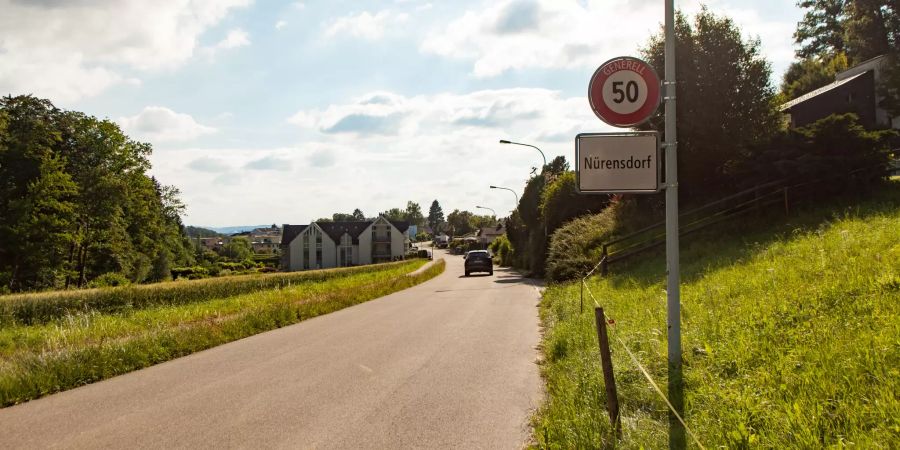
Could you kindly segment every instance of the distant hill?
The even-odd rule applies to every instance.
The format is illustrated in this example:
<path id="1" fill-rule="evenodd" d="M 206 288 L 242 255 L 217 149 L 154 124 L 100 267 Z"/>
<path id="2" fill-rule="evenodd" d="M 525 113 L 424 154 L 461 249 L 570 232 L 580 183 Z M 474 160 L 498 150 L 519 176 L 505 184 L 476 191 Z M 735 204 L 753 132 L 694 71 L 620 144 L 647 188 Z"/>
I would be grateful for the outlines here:
<path id="1" fill-rule="evenodd" d="M 187 227 L 189 228 L 204 229 L 213 231 L 222 235 L 228 235 L 252 230 L 258 228 L 266 228 L 271 227 L 271 224 L 265 224 L 261 225 L 232 226 L 224 227 Z"/>
<path id="2" fill-rule="evenodd" d="M 192 226 L 186 226 L 185 229 L 186 234 L 191 238 L 206 237 L 217 237 L 222 235 L 222 234 L 212 229 L 202 227 Z"/>

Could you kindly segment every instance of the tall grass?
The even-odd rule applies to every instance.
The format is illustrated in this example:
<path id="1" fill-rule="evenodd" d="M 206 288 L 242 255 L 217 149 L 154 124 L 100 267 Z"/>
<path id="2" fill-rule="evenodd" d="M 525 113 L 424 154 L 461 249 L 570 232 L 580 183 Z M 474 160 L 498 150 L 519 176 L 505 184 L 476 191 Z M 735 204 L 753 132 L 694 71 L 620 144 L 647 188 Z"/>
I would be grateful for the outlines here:
<path id="1" fill-rule="evenodd" d="M 206 279 L 169 282 L 108 288 L 72 290 L 0 296 L 0 326 L 19 324 L 39 324 L 70 315 L 88 312 L 99 312 L 110 313 L 123 310 L 145 308 L 157 305 L 178 305 L 253 292 L 266 289 L 281 288 L 294 284 L 312 281 L 324 281 L 353 274 L 376 272 L 404 264 L 403 261 L 385 264 L 333 269 L 283 273 L 240 275 Z"/>
<path id="2" fill-rule="evenodd" d="M 0 404 L 7 406 L 145 367 L 265 331 L 284 326 L 399 291 L 434 277 L 444 270 L 443 260 L 421 272 L 411 275 L 410 271 L 422 266 L 424 260 L 379 266 L 373 271 L 347 271 L 324 282 L 307 281 L 287 287 L 181 305 L 158 305 L 143 309 L 127 309 L 113 314 L 93 312 L 72 315 L 39 325 L 15 325 L 0 330 Z"/>
<path id="3" fill-rule="evenodd" d="M 854 446 L 860 448 L 898 448 L 900 440 L 900 292 L 900 184 L 894 183 L 874 200 L 840 211 L 808 211 L 781 225 L 754 223 L 684 241 L 683 249 L 682 320 L 687 423 L 707 448 L 816 448 Z M 542 366 L 549 398 L 534 418 L 537 446 L 545 448 L 662 448 L 667 445 L 668 411 L 614 337 L 620 338 L 632 349 L 662 387 L 667 380 L 664 259 L 661 254 L 617 269 L 609 278 L 589 280 L 589 286 L 616 324 L 611 327 L 613 358 L 623 420 L 623 436 L 615 439 L 606 415 L 605 394 L 591 307 L 579 313 L 579 283 L 553 285 L 545 292 L 540 317 L 547 329 L 543 342 L 545 361 Z"/>

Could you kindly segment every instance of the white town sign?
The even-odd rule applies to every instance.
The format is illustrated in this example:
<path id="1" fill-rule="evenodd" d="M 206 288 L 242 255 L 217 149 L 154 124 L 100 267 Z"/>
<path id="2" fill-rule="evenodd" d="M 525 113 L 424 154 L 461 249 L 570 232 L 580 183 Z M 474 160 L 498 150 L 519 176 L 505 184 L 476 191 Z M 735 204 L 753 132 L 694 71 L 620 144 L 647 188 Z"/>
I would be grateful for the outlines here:
<path id="1" fill-rule="evenodd" d="M 659 191 L 659 155 L 659 137 L 657 132 L 625 132 L 621 133 L 584 133 L 576 136 L 577 186 L 580 193 L 655 193 Z"/>

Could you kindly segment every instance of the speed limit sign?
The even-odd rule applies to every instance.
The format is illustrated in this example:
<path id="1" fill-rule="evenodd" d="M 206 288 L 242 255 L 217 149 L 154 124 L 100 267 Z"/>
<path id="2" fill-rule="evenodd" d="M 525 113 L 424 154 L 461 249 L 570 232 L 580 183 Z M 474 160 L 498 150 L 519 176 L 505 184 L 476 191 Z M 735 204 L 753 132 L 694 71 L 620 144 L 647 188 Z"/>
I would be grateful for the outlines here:
<path id="1" fill-rule="evenodd" d="M 589 84 L 589 99 L 592 109 L 599 118 L 610 125 L 618 127 L 632 127 L 647 121 L 656 110 L 660 102 L 660 80 L 653 68 L 644 61 L 630 57 L 616 57 L 602 64 L 594 73 Z"/>

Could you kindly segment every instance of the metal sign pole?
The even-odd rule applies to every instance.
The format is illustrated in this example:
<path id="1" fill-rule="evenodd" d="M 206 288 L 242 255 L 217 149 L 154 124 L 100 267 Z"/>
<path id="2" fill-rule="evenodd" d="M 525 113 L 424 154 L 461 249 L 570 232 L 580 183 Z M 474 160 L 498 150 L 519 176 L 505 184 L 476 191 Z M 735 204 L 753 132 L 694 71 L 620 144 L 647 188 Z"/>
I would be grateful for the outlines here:
<path id="1" fill-rule="evenodd" d="M 675 33 L 674 24 L 674 0 L 665 0 L 665 123 L 666 241 L 667 281 L 668 363 L 668 396 L 674 408 L 683 417 L 683 396 L 682 357 L 680 319 L 680 283 L 677 160 L 676 113 Z M 671 411 L 669 417 L 669 449 L 682 449 L 686 447 L 685 429 Z"/>

